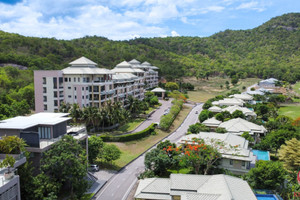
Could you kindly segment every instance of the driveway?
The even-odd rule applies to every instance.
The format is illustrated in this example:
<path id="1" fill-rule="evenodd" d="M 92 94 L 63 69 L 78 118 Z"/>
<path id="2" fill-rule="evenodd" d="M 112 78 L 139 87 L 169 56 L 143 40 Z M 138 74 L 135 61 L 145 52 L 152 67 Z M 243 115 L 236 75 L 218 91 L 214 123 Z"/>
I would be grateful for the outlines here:
<path id="1" fill-rule="evenodd" d="M 138 175 L 143 172 L 145 167 L 144 164 L 144 159 L 145 153 L 139 157 L 111 178 L 103 188 L 95 195 L 95 199 L 100 200 L 124 200 L 126 199 L 134 184 L 136 183 Z M 193 108 L 185 120 L 178 129 L 166 138 L 165 140 L 170 140 L 171 142 L 175 142 L 179 140 L 181 136 L 185 135 L 189 126 L 197 122 L 198 120 L 198 115 L 196 112 L 200 113 L 203 104 L 199 104 Z M 150 151 L 151 149 L 147 150 Z"/>
<path id="2" fill-rule="evenodd" d="M 167 109 L 172 106 L 171 101 L 171 100 L 166 101 L 160 100 L 159 103 L 163 104 L 147 119 L 136 129 L 135 130 L 134 132 L 138 132 L 143 130 L 150 126 L 152 123 L 159 122 L 161 117 L 165 111 Z"/>

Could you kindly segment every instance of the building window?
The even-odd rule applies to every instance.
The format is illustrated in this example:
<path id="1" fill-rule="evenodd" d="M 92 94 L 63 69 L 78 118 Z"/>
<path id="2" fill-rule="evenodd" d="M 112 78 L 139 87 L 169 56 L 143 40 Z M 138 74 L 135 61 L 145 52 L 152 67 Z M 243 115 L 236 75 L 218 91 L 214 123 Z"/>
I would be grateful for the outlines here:
<path id="1" fill-rule="evenodd" d="M 242 167 L 245 167 L 246 166 L 246 162 L 244 161 L 242 161 Z"/>
<path id="2" fill-rule="evenodd" d="M 47 102 L 47 96 L 43 96 L 43 102 Z"/>
<path id="3" fill-rule="evenodd" d="M 43 87 L 43 93 L 47 93 L 47 88 L 45 87 Z"/>
<path id="4" fill-rule="evenodd" d="M 65 82 L 68 82 L 68 78 L 65 78 Z"/>
<path id="5" fill-rule="evenodd" d="M 82 91 L 84 91 L 84 87 L 82 87 Z"/>
<path id="6" fill-rule="evenodd" d="M 58 106 L 58 101 L 56 100 L 54 100 L 54 106 Z"/>
<path id="7" fill-rule="evenodd" d="M 43 77 L 43 84 L 46 84 L 46 77 Z"/>
<path id="8" fill-rule="evenodd" d="M 88 99 L 88 95 L 86 95 L 86 99 Z"/>
<path id="9" fill-rule="evenodd" d="M 71 87 L 68 87 L 68 89 L 71 89 Z"/>
<path id="10" fill-rule="evenodd" d="M 233 163 L 233 160 L 231 158 L 230 160 L 230 164 L 232 167 Z"/>
<path id="11" fill-rule="evenodd" d="M 42 139 L 50 139 L 51 137 L 51 131 L 50 127 L 38 127 L 39 138 Z"/>
<path id="12" fill-rule="evenodd" d="M 71 82 L 71 78 L 69 78 L 69 82 Z"/>
<path id="13" fill-rule="evenodd" d="M 57 91 L 54 91 L 54 96 L 56 99 L 57 95 Z"/>
<path id="14" fill-rule="evenodd" d="M 74 82 L 76 82 L 76 77 L 74 77 Z"/>
<path id="15" fill-rule="evenodd" d="M 47 105 L 44 105 L 44 111 L 47 111 Z"/>
<path id="16" fill-rule="evenodd" d="M 68 95 L 68 98 L 71 98 L 71 95 Z"/>
<path id="17" fill-rule="evenodd" d="M 78 82 L 80 82 L 80 77 L 78 77 Z"/>
<path id="18" fill-rule="evenodd" d="M 56 89 L 57 89 L 57 78 L 55 77 L 53 77 L 53 88 Z"/>
<path id="19" fill-rule="evenodd" d="M 75 94 L 74 98 L 77 99 L 77 96 Z"/>
<path id="20" fill-rule="evenodd" d="M 88 87 L 86 87 L 86 90 L 88 90 Z"/>
<path id="21" fill-rule="evenodd" d="M 82 99 L 84 99 L 84 96 L 82 96 Z"/>
<path id="22" fill-rule="evenodd" d="M 75 86 L 74 88 L 75 92 L 77 88 Z"/>

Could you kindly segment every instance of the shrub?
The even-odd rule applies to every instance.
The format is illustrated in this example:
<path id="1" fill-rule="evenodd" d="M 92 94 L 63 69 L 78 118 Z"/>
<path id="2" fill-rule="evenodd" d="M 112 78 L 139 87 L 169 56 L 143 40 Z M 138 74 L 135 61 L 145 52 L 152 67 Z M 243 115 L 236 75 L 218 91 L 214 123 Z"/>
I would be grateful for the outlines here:
<path id="1" fill-rule="evenodd" d="M 170 112 L 166 115 L 164 115 L 161 119 L 159 124 L 162 130 L 168 130 L 169 128 L 172 124 L 178 114 L 182 108 L 183 102 L 182 100 L 175 100 L 171 102 L 173 103 L 173 105 L 170 110 Z"/>
<path id="2" fill-rule="evenodd" d="M 227 130 L 224 128 L 216 128 L 215 132 L 216 130 L 216 133 L 227 133 Z"/>
<path id="3" fill-rule="evenodd" d="M 222 113 L 219 113 L 215 115 L 215 118 L 220 121 L 224 121 L 224 117 Z"/>
<path id="4" fill-rule="evenodd" d="M 147 128 L 139 132 L 124 135 L 116 136 L 110 136 L 106 135 L 100 136 L 104 142 L 123 142 L 135 140 L 140 139 L 142 138 L 150 135 L 154 133 L 152 132 L 156 132 L 155 131 L 156 124 L 153 123 Z"/>
<path id="5" fill-rule="evenodd" d="M 200 113 L 199 117 L 199 121 L 202 122 L 209 118 L 213 117 L 214 114 L 210 111 L 206 110 L 204 110 Z"/>

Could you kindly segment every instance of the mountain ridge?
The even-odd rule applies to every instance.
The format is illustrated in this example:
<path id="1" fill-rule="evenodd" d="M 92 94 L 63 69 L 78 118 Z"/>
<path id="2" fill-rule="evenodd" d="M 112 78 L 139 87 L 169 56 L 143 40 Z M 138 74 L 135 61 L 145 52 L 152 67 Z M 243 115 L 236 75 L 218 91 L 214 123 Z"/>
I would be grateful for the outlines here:
<path id="1" fill-rule="evenodd" d="M 160 67 L 161 74 L 168 79 L 180 78 L 182 76 L 194 76 L 201 78 L 208 76 L 238 76 L 239 78 L 252 77 L 257 77 L 262 78 L 273 77 L 292 82 L 294 82 L 300 79 L 300 13 L 291 13 L 276 17 L 255 28 L 246 30 L 225 30 L 208 37 L 192 37 L 186 36 L 178 37 L 156 38 L 140 38 L 124 41 L 113 41 L 103 37 L 91 36 L 70 40 L 59 40 L 52 38 L 45 38 L 27 37 L 16 34 L 0 31 L 0 63 L 15 63 L 21 65 L 27 66 L 31 69 L 61 69 L 67 66 L 69 62 L 81 56 L 85 56 L 97 63 L 101 67 L 112 68 L 118 63 L 124 60 L 130 60 L 135 58 L 141 61 L 148 61 L 154 65 Z"/>

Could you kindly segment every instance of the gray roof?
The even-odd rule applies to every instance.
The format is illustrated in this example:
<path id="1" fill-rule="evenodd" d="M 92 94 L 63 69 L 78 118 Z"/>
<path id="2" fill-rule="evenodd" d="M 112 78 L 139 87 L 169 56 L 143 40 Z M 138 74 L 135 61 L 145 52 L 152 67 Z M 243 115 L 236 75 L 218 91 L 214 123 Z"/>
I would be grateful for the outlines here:
<path id="1" fill-rule="evenodd" d="M 224 128 L 229 132 L 231 133 L 240 135 L 244 133 L 242 132 L 250 132 L 248 133 L 252 135 L 255 133 L 266 133 L 267 131 L 263 126 L 255 124 L 246 120 L 239 118 L 235 118 L 237 119 L 232 119 L 227 121 L 220 124 L 219 127 Z"/>
<path id="2" fill-rule="evenodd" d="M 233 177 L 226 175 L 221 174 L 217 175 L 203 175 L 181 174 L 171 174 L 169 179 L 155 178 L 151 178 L 145 179 L 140 181 L 139 185 L 135 194 L 135 198 L 146 199 L 171 199 L 171 196 L 176 195 L 180 195 L 182 200 L 239 200 L 257 200 L 253 192 L 247 182 L 239 178 Z"/>
<path id="3" fill-rule="evenodd" d="M 238 94 L 230 95 L 229 97 L 240 99 L 249 101 L 252 100 L 253 100 L 253 96 L 252 96 L 248 94 L 244 94 L 246 93 L 242 94 Z"/>
<path id="4" fill-rule="evenodd" d="M 206 125 L 207 126 L 218 126 L 223 122 L 218 120 L 214 117 L 213 117 L 211 118 L 210 118 L 202 122 L 202 124 Z"/>
<path id="5" fill-rule="evenodd" d="M 132 67 L 128 62 L 124 61 L 122 62 L 118 64 L 117 64 L 115 68 L 132 68 Z"/>
<path id="6" fill-rule="evenodd" d="M 118 82 L 130 81 L 136 79 L 137 79 L 139 78 L 131 73 L 119 73 L 112 76 L 113 81 Z"/>
<path id="7" fill-rule="evenodd" d="M 266 84 L 264 83 L 271 84 L 275 84 L 278 80 L 274 78 L 268 78 L 270 79 L 266 79 L 259 82 L 262 83 L 263 83 Z"/>
<path id="8" fill-rule="evenodd" d="M 230 106 L 223 109 L 221 110 L 223 111 L 227 111 L 231 113 L 231 114 L 237 110 L 241 111 L 245 116 L 257 116 L 255 112 L 245 107 L 241 107 L 237 105 L 233 105 L 235 106 Z"/>
<path id="9" fill-rule="evenodd" d="M 222 109 L 219 107 L 217 106 L 213 106 L 208 109 L 208 110 L 212 112 L 222 112 Z"/>
<path id="10" fill-rule="evenodd" d="M 69 113 L 56 113 L 40 112 L 42 113 L 38 113 L 28 116 L 19 116 L 12 118 L 0 121 L 0 129 L 19 129 L 21 130 L 29 128 L 38 125 L 53 125 L 70 120 L 72 118 L 68 117 Z"/>
<path id="11" fill-rule="evenodd" d="M 89 59 L 85 57 L 81 57 L 81 58 L 75 60 L 69 63 L 70 65 L 75 66 L 80 66 L 78 65 L 82 66 L 80 65 L 87 66 L 96 66 L 97 64 Z"/>
<path id="12" fill-rule="evenodd" d="M 153 92 L 165 92 L 167 91 L 161 88 L 156 88 L 150 91 Z"/>
<path id="13" fill-rule="evenodd" d="M 243 105 L 245 102 L 243 100 L 235 98 L 225 98 L 225 99 L 217 101 L 212 102 L 213 105 L 221 105 L 219 106 L 225 105 L 229 106 L 230 105 L 238 105 L 243 106 Z"/>
<path id="14" fill-rule="evenodd" d="M 133 59 L 127 63 L 134 65 L 139 65 L 141 62 L 135 59 Z"/>
<path id="15" fill-rule="evenodd" d="M 140 65 L 146 66 L 150 66 L 152 65 L 148 62 L 146 61 L 144 62 Z"/>

